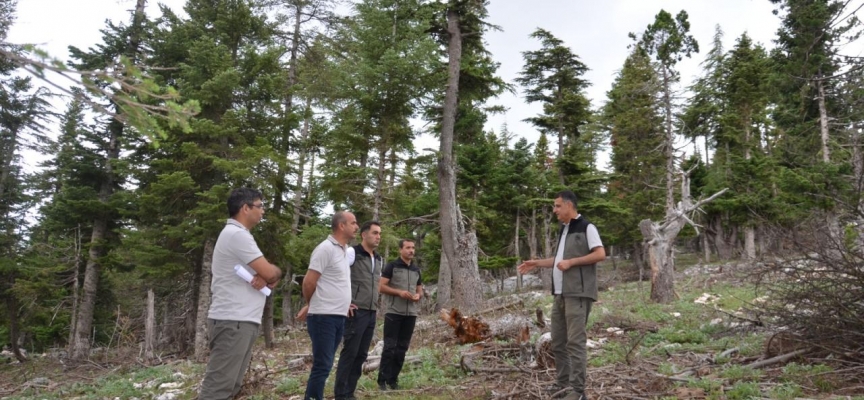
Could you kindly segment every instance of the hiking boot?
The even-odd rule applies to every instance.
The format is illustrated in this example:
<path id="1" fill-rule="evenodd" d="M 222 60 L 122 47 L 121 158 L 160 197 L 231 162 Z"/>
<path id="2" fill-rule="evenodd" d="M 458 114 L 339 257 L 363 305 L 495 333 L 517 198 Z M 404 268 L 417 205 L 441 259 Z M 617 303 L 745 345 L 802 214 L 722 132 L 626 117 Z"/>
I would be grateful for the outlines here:
<path id="1" fill-rule="evenodd" d="M 400 388 L 398 384 L 399 383 L 394 383 L 389 385 L 389 388 L 393 390 L 399 390 Z"/>
<path id="2" fill-rule="evenodd" d="M 388 390 L 388 388 L 386 384 L 384 383 L 379 383 L 378 386 L 379 390 L 384 391 Z"/>

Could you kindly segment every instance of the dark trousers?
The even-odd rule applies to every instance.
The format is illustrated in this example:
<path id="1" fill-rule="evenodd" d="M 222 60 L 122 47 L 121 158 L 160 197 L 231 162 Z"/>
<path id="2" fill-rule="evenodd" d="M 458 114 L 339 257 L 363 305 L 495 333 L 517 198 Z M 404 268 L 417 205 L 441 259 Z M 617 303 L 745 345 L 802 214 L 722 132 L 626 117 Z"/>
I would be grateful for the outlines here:
<path id="1" fill-rule="evenodd" d="M 258 333 L 258 324 L 240 321 L 218 320 L 208 319 L 210 357 L 198 399 L 203 400 L 221 400 L 233 398 L 241 389 L 244 377 L 250 363 L 252 352 L 252 348 Z"/>
<path id="2" fill-rule="evenodd" d="M 324 389 L 327 378 L 332 368 L 336 349 L 341 340 L 343 335 L 346 317 L 337 315 L 316 315 L 307 315 L 307 329 L 311 339 L 312 345 L 313 366 L 307 384 L 304 400 L 324 400 Z"/>
<path id="3" fill-rule="evenodd" d="M 380 384 L 394 385 L 398 383 L 398 376 L 402 369 L 407 351 L 408 350 L 415 326 L 416 316 L 407 316 L 389 313 L 385 314 L 384 331 L 384 346 L 377 381 Z"/>
<path id="4" fill-rule="evenodd" d="M 354 311 L 354 316 L 346 319 L 343 343 L 337 368 L 334 392 L 336 399 L 348 398 L 354 395 L 359 378 L 362 374 L 362 367 L 367 358 L 369 347 L 375 330 L 376 320 L 376 310 L 369 310 L 358 309 Z"/>

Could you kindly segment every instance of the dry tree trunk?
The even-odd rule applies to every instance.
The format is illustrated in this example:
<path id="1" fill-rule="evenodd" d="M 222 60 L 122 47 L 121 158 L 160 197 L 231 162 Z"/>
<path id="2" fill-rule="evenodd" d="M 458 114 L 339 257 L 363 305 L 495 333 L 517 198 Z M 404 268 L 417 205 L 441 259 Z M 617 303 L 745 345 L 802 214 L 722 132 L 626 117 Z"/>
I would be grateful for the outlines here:
<path id="1" fill-rule="evenodd" d="M 482 290 L 476 290 L 482 285 L 477 268 L 477 240 L 475 232 L 465 225 L 456 200 L 456 185 L 455 162 L 453 152 L 454 130 L 458 100 L 458 89 L 462 52 L 462 36 L 459 13 L 451 8 L 447 11 L 448 53 L 448 77 L 443 110 L 438 167 L 439 191 L 439 219 L 443 253 L 445 253 L 451 270 L 453 295 L 455 304 L 467 310 L 475 310 L 482 302 Z"/>
<path id="2" fill-rule="evenodd" d="M 688 215 L 703 205 L 713 200 L 728 190 L 724 189 L 703 200 L 693 203 L 690 193 L 688 172 L 684 172 L 682 180 L 682 199 L 678 206 L 668 211 L 663 221 L 655 222 L 648 219 L 643 220 L 638 224 L 648 250 L 649 262 L 651 270 L 651 299 L 656 302 L 663 303 L 668 303 L 676 297 L 674 289 L 674 267 L 673 248 L 675 239 L 682 228 L 688 223 L 696 227 Z"/>
<path id="3" fill-rule="evenodd" d="M 205 241 L 204 249 L 200 266 L 200 274 L 201 278 L 199 283 L 198 304 L 195 325 L 194 357 L 196 361 L 203 362 L 208 352 L 209 344 L 209 337 L 207 323 L 208 314 L 211 298 L 210 286 L 212 277 L 212 261 L 215 244 L 215 240 L 210 238 Z"/>
<path id="4" fill-rule="evenodd" d="M 154 352 L 155 334 L 155 295 L 151 288 L 147 292 L 147 297 L 145 317 L 145 329 L 144 352 L 144 359 L 148 361 L 153 359 L 155 356 Z"/>

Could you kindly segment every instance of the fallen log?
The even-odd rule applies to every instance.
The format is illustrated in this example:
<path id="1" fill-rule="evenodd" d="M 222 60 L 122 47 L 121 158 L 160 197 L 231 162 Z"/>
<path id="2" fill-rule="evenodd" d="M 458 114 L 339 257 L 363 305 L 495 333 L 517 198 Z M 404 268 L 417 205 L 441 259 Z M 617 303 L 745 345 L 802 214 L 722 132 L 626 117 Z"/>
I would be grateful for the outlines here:
<path id="1" fill-rule="evenodd" d="M 380 355 L 377 359 L 371 360 L 367 360 L 363 365 L 362 369 L 363 373 L 366 373 L 378 370 L 380 366 Z M 421 356 L 409 356 L 405 358 L 404 364 L 418 364 L 422 362 Z"/>

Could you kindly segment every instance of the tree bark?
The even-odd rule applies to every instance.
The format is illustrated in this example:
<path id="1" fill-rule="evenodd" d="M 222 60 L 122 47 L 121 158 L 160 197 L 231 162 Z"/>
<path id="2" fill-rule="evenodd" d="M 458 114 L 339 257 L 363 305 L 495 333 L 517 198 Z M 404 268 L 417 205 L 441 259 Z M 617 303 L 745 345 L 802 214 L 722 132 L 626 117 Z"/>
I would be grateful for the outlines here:
<path id="1" fill-rule="evenodd" d="M 552 257 L 552 231 L 549 217 L 548 206 L 543 206 L 541 216 L 543 220 L 543 258 L 547 258 Z M 551 287 L 552 283 L 552 268 L 542 268 L 540 271 L 540 275 L 541 281 L 544 287 Z"/>
<path id="2" fill-rule="evenodd" d="M 155 356 L 154 349 L 155 351 L 155 296 L 151 288 L 147 292 L 146 310 L 145 317 L 145 330 L 144 353 L 144 359 L 148 361 L 153 359 Z"/>
<path id="3" fill-rule="evenodd" d="M 19 344 L 19 317 L 18 313 L 19 305 L 17 299 L 12 293 L 8 293 L 6 296 L 7 316 L 9 320 L 9 333 L 10 347 L 13 354 L 19 362 L 24 362 L 28 360 L 21 351 Z"/>
<path id="4" fill-rule="evenodd" d="M 482 290 L 476 290 L 482 286 L 477 267 L 477 238 L 473 230 L 465 226 L 456 199 L 456 184 L 455 163 L 453 151 L 455 122 L 458 103 L 458 95 L 462 50 L 462 43 L 460 17 L 457 11 L 450 8 L 447 12 L 448 52 L 448 77 L 444 103 L 438 165 L 439 191 L 439 217 L 443 251 L 447 256 L 452 274 L 454 305 L 467 312 L 473 311 L 482 304 Z"/>
<path id="5" fill-rule="evenodd" d="M 520 221 L 521 223 L 520 215 L 520 211 L 517 206 L 516 214 L 516 218 L 514 240 L 514 252 L 517 258 L 517 262 L 521 259 L 520 250 Z M 522 292 L 522 275 L 517 273 L 516 276 L 516 288 L 518 292 Z M 503 283 L 502 288 L 503 290 Z"/>
<path id="6" fill-rule="evenodd" d="M 827 112 L 824 84 L 823 80 L 816 80 L 816 84 L 818 92 L 818 105 L 820 117 L 820 134 L 822 150 L 822 160 L 825 164 L 830 162 L 830 152 L 829 143 L 830 139 L 829 124 L 829 118 Z"/>
<path id="7" fill-rule="evenodd" d="M 440 257 L 439 268 L 439 274 L 437 290 L 437 300 L 435 308 L 435 312 L 439 311 L 443 308 L 450 308 L 451 295 L 452 277 L 451 268 L 445 253 L 442 248 Z"/>
<path id="8" fill-rule="evenodd" d="M 75 232 L 75 258 L 73 275 L 72 280 L 72 307 L 70 319 L 70 330 L 67 345 L 67 351 L 71 354 L 75 336 L 76 336 L 77 317 L 77 313 L 79 302 L 79 296 L 80 284 L 79 280 L 80 272 L 80 264 L 82 259 L 81 250 L 82 249 L 81 244 L 82 241 L 80 227 L 80 223 Z"/>
<path id="9" fill-rule="evenodd" d="M 211 292 L 210 287 L 212 276 L 212 261 L 215 244 L 215 239 L 209 238 L 205 241 L 200 268 L 200 274 L 201 278 L 199 283 L 198 302 L 195 325 L 194 359 L 198 362 L 203 362 L 208 353 L 209 347 L 209 337 L 207 325 L 208 314 L 211 298 Z"/>
<path id="10" fill-rule="evenodd" d="M 274 312 L 274 296 L 266 296 L 261 326 L 266 348 L 271 349 L 274 347 L 274 337 L 273 330 L 274 324 L 273 320 Z"/>
<path id="11" fill-rule="evenodd" d="M 752 260 L 756 259 L 756 242 L 755 238 L 756 236 L 754 227 L 749 225 L 744 227 L 744 258 L 748 260 Z"/>
<path id="12" fill-rule="evenodd" d="M 372 219 L 376 221 L 380 221 L 380 210 L 382 206 L 385 182 L 388 178 L 386 173 L 387 155 L 387 148 L 385 143 L 383 143 L 379 146 L 378 155 L 378 161 L 376 177 L 376 183 L 375 190 L 373 194 L 373 200 Z"/>
<path id="13" fill-rule="evenodd" d="M 674 146 L 673 119 L 672 113 L 673 109 L 671 88 L 672 84 L 671 72 L 665 67 L 661 67 L 661 72 L 663 87 L 663 105 L 665 113 L 665 137 L 664 150 L 666 161 L 666 197 L 665 208 L 667 215 L 673 212 L 674 206 L 674 175 L 675 169 Z"/>

